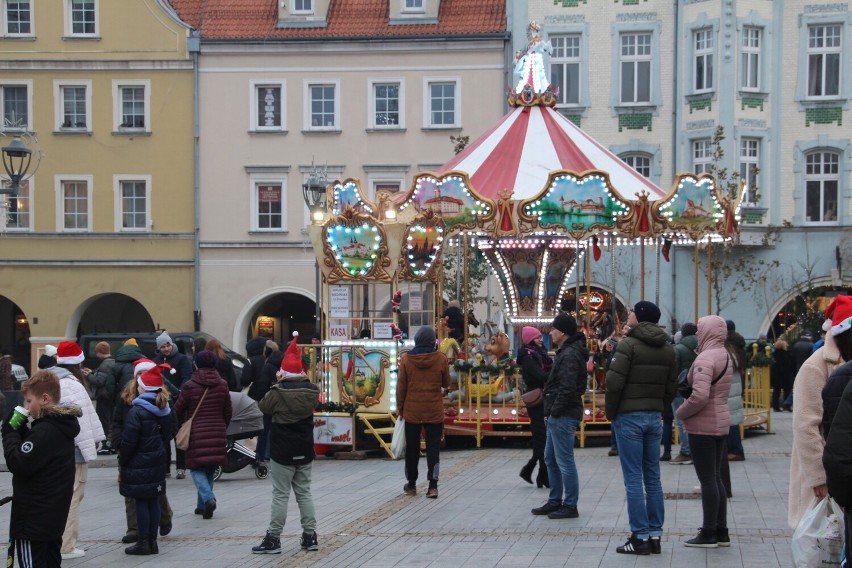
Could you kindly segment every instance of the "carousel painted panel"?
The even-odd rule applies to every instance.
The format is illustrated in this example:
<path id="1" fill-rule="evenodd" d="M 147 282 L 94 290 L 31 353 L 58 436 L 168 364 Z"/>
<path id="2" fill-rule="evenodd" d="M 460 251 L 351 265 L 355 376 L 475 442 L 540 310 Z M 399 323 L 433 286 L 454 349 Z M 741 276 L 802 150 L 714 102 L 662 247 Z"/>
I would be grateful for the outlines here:
<path id="1" fill-rule="evenodd" d="M 402 212 L 412 207 L 420 214 L 430 212 L 442 220 L 447 232 L 476 227 L 492 219 L 495 215 L 495 204 L 491 200 L 481 197 L 472 189 L 467 174 L 456 172 L 450 172 L 439 176 L 428 173 L 420 174 L 414 178 L 413 188 L 403 197 L 398 210 Z"/>
<path id="2" fill-rule="evenodd" d="M 683 174 L 678 181 L 669 195 L 655 204 L 655 208 L 666 221 L 670 231 L 687 235 L 694 239 L 715 231 L 717 226 L 724 215 L 723 208 L 717 196 L 714 178 L 706 174 L 697 177 L 690 174 Z"/>
<path id="3" fill-rule="evenodd" d="M 331 353 L 330 365 L 335 377 L 331 382 L 331 398 L 345 404 L 353 404 L 360 408 L 368 409 L 372 412 L 387 412 L 395 407 L 395 400 L 390 400 L 391 396 L 395 396 L 396 374 L 391 372 L 391 359 L 397 360 L 395 350 L 391 351 L 374 345 L 352 345 L 335 349 Z M 370 342 L 391 344 L 396 342 Z"/>
<path id="4" fill-rule="evenodd" d="M 418 221 L 409 226 L 405 234 L 405 240 L 401 252 L 401 257 L 399 265 L 403 268 L 402 273 L 403 279 L 414 281 L 429 280 L 436 278 L 437 267 L 440 263 L 440 254 L 444 239 L 444 229 L 443 224 L 439 218 L 430 213 L 419 217 Z"/>
<path id="5" fill-rule="evenodd" d="M 361 190 L 359 181 L 356 179 L 349 178 L 345 180 L 336 182 L 332 185 L 332 214 L 339 215 L 351 208 L 360 214 L 367 215 L 375 215 L 376 207 L 371 200 L 366 197 Z"/>
<path id="6" fill-rule="evenodd" d="M 389 281 L 390 277 L 385 269 L 391 264 L 388 255 L 388 239 L 382 224 L 367 216 L 356 214 L 352 209 L 348 209 L 342 215 L 330 220 L 323 228 L 322 236 L 325 253 L 322 263 L 330 270 L 326 278 L 331 282 L 345 279 L 368 280 L 366 279 Z"/>

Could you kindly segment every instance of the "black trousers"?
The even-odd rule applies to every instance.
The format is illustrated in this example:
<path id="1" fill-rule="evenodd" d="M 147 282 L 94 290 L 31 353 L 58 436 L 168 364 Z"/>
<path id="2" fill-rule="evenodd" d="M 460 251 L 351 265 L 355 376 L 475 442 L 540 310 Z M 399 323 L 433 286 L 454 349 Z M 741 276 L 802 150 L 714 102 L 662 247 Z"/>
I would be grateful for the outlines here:
<path id="1" fill-rule="evenodd" d="M 437 487 L 439 476 L 439 459 L 440 441 L 444 423 L 412 423 L 405 421 L 405 430 L 406 447 L 405 458 L 405 472 L 409 485 L 414 486 L 418 478 L 418 466 L 420 454 L 421 429 L 425 431 L 427 469 L 427 477 L 430 487 Z"/>
<path id="2" fill-rule="evenodd" d="M 695 470 L 700 483 L 701 491 L 703 515 L 702 529 L 713 531 L 719 528 L 727 528 L 727 496 L 721 473 L 723 459 L 727 446 L 726 441 L 727 435 L 719 436 L 711 436 L 689 433 L 689 440 Z"/>
<path id="3" fill-rule="evenodd" d="M 35 541 L 16 539 L 12 544 L 15 548 L 15 552 L 18 558 L 18 566 L 21 568 L 59 568 L 61 565 L 61 539 L 53 541 Z"/>

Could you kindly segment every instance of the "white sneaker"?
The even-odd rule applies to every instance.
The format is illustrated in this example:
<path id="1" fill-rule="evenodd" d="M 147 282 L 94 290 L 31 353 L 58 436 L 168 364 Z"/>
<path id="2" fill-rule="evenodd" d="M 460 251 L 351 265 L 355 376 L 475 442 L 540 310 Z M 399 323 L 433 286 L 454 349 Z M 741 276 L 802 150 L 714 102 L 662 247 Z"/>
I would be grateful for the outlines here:
<path id="1" fill-rule="evenodd" d="M 81 549 L 75 548 L 70 552 L 61 554 L 61 558 L 64 560 L 71 559 L 80 558 L 85 556 L 85 551 Z"/>

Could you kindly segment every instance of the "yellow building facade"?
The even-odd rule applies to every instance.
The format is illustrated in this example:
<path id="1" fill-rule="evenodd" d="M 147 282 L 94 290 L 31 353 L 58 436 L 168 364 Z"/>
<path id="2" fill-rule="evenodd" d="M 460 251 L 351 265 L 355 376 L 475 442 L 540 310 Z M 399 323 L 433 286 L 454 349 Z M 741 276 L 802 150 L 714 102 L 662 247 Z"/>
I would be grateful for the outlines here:
<path id="1" fill-rule="evenodd" d="M 193 57 L 188 30 L 165 3 L 154 0 L 114 1 L 102 0 L 2 1 L 0 40 L 0 106 L 3 112 L 2 145 L 7 146 L 17 135 L 35 152 L 30 176 L 16 197 L 0 196 L 5 208 L 0 223 L 0 347 L 13 350 L 17 364 L 32 363 L 41 346 L 85 333 L 114 331 L 193 330 L 196 305 L 195 283 L 194 102 Z"/>

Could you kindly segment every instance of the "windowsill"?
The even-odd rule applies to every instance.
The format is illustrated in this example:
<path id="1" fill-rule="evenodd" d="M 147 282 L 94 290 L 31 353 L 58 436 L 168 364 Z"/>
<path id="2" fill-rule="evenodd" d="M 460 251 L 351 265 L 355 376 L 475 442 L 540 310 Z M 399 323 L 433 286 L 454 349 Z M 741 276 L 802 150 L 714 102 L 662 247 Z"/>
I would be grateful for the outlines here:
<path id="1" fill-rule="evenodd" d="M 807 222 L 807 221 L 803 223 L 803 226 L 810 227 L 836 227 L 840 226 L 839 221 L 813 222 Z"/>
<path id="2" fill-rule="evenodd" d="M 685 95 L 685 99 L 688 101 L 705 99 L 709 97 L 710 98 L 715 98 L 716 94 L 716 90 L 712 90 L 704 92 L 696 93 L 692 93 Z"/>
<path id="3" fill-rule="evenodd" d="M 384 128 L 370 127 L 366 129 L 365 128 L 365 132 L 370 133 L 405 133 L 407 128 L 402 127 L 388 128 Z"/>
<path id="4" fill-rule="evenodd" d="M 796 101 L 804 108 L 835 107 L 840 104 L 846 105 L 850 99 L 838 97 L 839 98 L 827 99 L 807 99 Z"/>
<path id="5" fill-rule="evenodd" d="M 52 133 L 55 135 L 66 136 L 78 136 L 82 135 L 87 136 L 92 136 L 92 130 L 56 130 Z"/>
<path id="6" fill-rule="evenodd" d="M 247 232 L 251 236 L 257 236 L 280 235 L 285 235 L 289 234 L 289 230 L 284 229 L 264 230 L 256 229 L 252 229 Z"/>
<path id="7" fill-rule="evenodd" d="M 150 136 L 152 135 L 151 131 L 141 130 L 114 130 L 112 133 L 113 136 Z"/>
<path id="8" fill-rule="evenodd" d="M 751 90 L 739 89 L 738 93 L 740 97 L 754 97 L 767 98 L 770 93 L 756 90 Z"/>
<path id="9" fill-rule="evenodd" d="M 617 114 L 635 114 L 653 112 L 657 112 L 657 106 L 649 103 L 641 103 L 643 104 L 631 105 L 627 106 L 623 105 L 619 106 L 615 106 L 614 109 Z"/>
<path id="10" fill-rule="evenodd" d="M 462 131 L 462 127 L 457 125 L 452 125 L 448 126 L 425 126 L 421 128 L 421 132 L 438 131 Z"/>
<path id="11" fill-rule="evenodd" d="M 342 130 L 338 129 L 303 129 L 301 134 L 342 134 Z"/>
<path id="12" fill-rule="evenodd" d="M 119 229 L 115 232 L 119 234 L 132 235 L 148 234 L 152 231 L 148 229 Z"/>
<path id="13" fill-rule="evenodd" d="M 13 136 L 24 135 L 28 134 L 33 136 L 37 136 L 37 132 L 27 127 L 18 128 L 6 127 L 0 127 L 0 134 L 5 134 Z"/>
<path id="14" fill-rule="evenodd" d="M 64 41 L 101 41 L 101 35 L 72 35 L 70 36 L 63 36 L 62 39 Z"/>
<path id="15" fill-rule="evenodd" d="M 392 26 L 397 25 L 413 25 L 436 24 L 439 22 L 438 18 L 435 16 L 418 13 L 403 13 L 398 17 L 389 19 L 388 24 Z"/>
<path id="16" fill-rule="evenodd" d="M 32 34 L 28 35 L 4 35 L 0 36 L 4 40 L 32 41 L 34 41 L 37 39 L 35 35 Z"/>
<path id="17" fill-rule="evenodd" d="M 247 132 L 251 135 L 284 135 L 288 134 L 288 130 L 284 129 L 252 129 Z"/>

